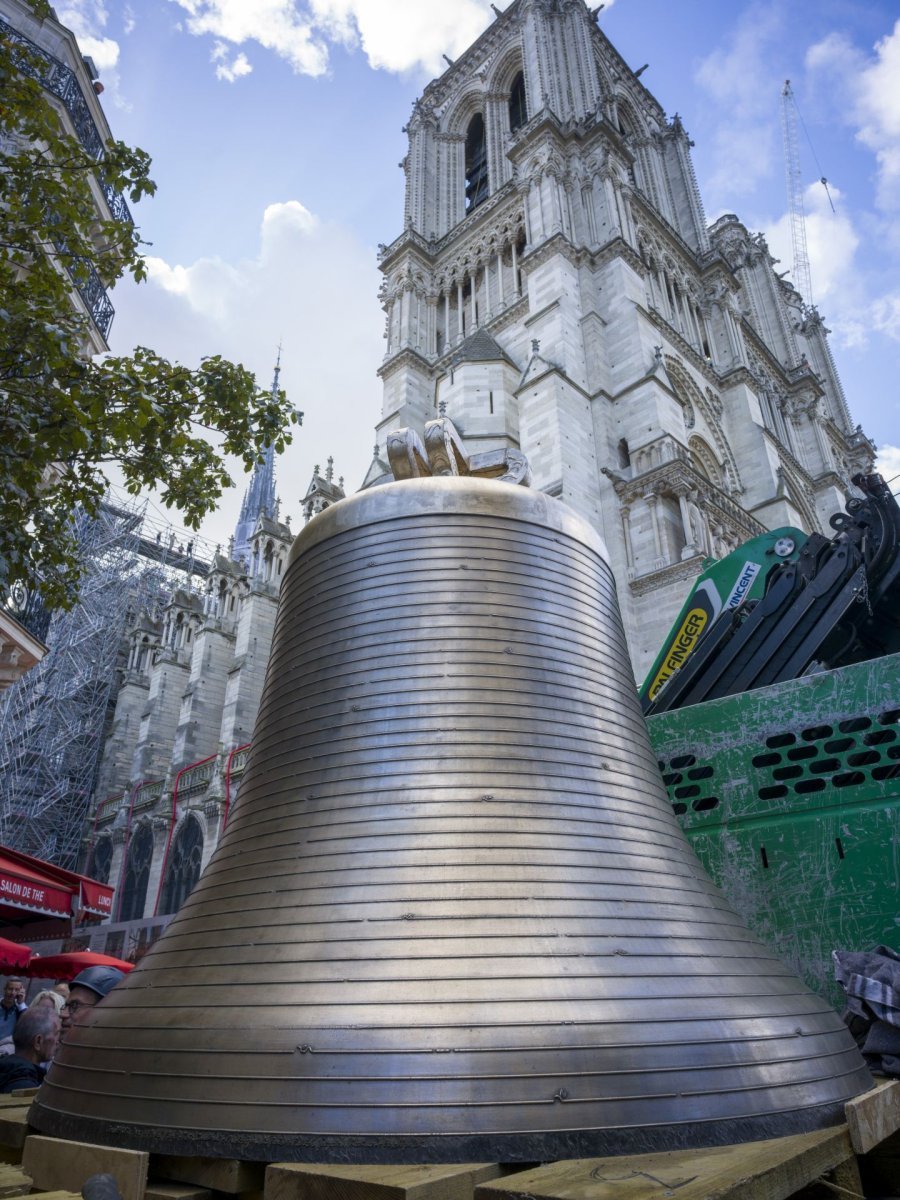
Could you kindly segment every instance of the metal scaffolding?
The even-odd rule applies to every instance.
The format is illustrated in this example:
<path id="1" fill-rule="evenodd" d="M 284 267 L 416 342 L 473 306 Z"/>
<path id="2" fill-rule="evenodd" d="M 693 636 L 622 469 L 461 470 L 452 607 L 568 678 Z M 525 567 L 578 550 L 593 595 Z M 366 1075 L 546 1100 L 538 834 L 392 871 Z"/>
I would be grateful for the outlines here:
<path id="1" fill-rule="evenodd" d="M 74 518 L 83 571 L 77 604 L 69 611 L 53 613 L 47 635 L 48 655 L 0 698 L 0 843 L 65 867 L 76 868 L 82 830 L 96 778 L 109 713 L 117 692 L 120 655 L 130 619 L 165 602 L 176 578 L 182 587 L 206 575 L 210 546 L 192 534 L 180 534 L 147 514 L 148 502 L 119 494 L 108 497 L 95 519 L 80 513 Z"/>

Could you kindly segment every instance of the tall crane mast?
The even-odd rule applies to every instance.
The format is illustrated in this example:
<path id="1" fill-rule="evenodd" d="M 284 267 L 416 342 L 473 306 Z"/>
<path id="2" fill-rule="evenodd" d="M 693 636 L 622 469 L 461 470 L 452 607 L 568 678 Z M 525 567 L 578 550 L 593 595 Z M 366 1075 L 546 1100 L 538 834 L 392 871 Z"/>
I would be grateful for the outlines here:
<path id="1" fill-rule="evenodd" d="M 790 82 L 786 79 L 782 91 L 782 125 L 793 259 L 793 282 L 807 305 L 813 302 L 806 234 L 806 226 L 797 128 L 798 112 Z"/>

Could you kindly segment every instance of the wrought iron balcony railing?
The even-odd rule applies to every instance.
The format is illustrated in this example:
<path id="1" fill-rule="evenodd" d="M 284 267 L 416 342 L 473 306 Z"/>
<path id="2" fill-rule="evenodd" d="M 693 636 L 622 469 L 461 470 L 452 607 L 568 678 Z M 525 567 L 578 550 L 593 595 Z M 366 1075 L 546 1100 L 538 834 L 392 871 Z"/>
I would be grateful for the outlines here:
<path id="1" fill-rule="evenodd" d="M 42 642 L 46 641 L 51 618 L 51 614 L 44 604 L 39 592 L 35 589 L 26 587 L 18 581 L 11 590 L 6 602 L 5 607 L 12 617 L 33 636 Z"/>
<path id="2" fill-rule="evenodd" d="M 40 82 L 43 87 L 60 101 L 68 114 L 80 144 L 92 157 L 99 160 L 103 152 L 104 143 L 75 74 L 71 69 L 0 18 L 0 35 L 25 51 L 17 63 L 19 69 Z M 87 278 L 76 278 L 70 266 L 69 271 L 95 325 L 105 340 L 108 335 L 114 315 L 114 308 L 97 273 L 91 264 L 87 263 Z M 125 198 L 108 185 L 100 184 L 112 218 L 132 225 L 133 220 Z"/>
<path id="3" fill-rule="evenodd" d="M 88 259 L 78 258 L 75 263 L 66 260 L 67 270 L 89 313 L 93 322 L 103 338 L 107 339 L 115 312 L 114 307 L 96 269 Z"/>

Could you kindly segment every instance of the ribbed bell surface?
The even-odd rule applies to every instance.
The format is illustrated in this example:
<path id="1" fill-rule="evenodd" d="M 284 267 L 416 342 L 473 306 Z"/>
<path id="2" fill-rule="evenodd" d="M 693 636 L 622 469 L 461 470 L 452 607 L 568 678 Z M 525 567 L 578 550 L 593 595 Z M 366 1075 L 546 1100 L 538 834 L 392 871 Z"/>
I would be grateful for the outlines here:
<path id="1" fill-rule="evenodd" d="M 840 1122 L 844 1100 L 872 1086 L 871 1079 L 843 1023 L 748 931 L 704 873 L 672 815 L 643 724 L 602 542 L 578 516 L 540 493 L 491 481 L 441 477 L 391 484 L 342 501 L 314 519 L 296 540 L 283 589 L 267 683 L 236 811 L 199 885 L 152 951 L 63 1046 L 32 1109 L 32 1123 L 45 1132 L 163 1152 L 265 1159 L 374 1162 L 535 1160 L 717 1144 L 784 1135 Z"/>

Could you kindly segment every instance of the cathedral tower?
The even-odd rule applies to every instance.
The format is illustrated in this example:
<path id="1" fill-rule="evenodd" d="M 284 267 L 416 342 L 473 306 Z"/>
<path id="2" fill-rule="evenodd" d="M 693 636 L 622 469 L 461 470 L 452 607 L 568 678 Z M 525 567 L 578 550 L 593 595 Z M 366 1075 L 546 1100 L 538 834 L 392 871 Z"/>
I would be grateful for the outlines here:
<path id="1" fill-rule="evenodd" d="M 519 447 L 530 459 L 535 485 L 571 505 L 597 527 L 608 543 L 637 674 L 649 665 L 703 560 L 721 556 L 761 530 L 787 524 L 820 530 L 843 505 L 852 474 L 871 460 L 872 444 L 853 428 L 818 314 L 775 272 L 765 241 L 728 215 L 708 229 L 691 161 L 691 142 L 678 116 L 669 117 L 604 36 L 584 0 L 515 0 L 416 102 L 408 126 L 404 232 L 381 252 L 387 348 L 380 371 L 385 391 L 376 455 L 365 484 L 379 480 L 387 432 L 447 413 L 473 450 Z"/>
<path id="2" fill-rule="evenodd" d="M 263 457 L 254 467 L 249 485 L 245 493 L 235 531 L 231 557 L 237 562 L 250 563 L 251 543 L 258 519 L 262 516 L 272 518 L 276 517 L 276 505 L 277 501 L 275 485 L 274 450 L 270 444 L 265 450 Z M 279 347 L 271 391 L 274 397 L 279 390 L 280 360 L 281 351 Z"/>

